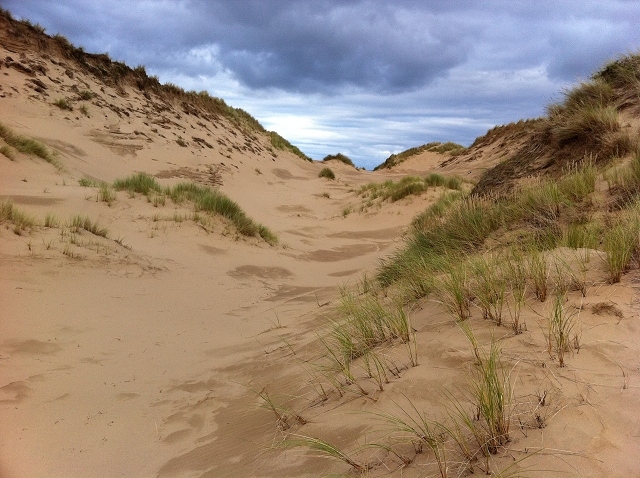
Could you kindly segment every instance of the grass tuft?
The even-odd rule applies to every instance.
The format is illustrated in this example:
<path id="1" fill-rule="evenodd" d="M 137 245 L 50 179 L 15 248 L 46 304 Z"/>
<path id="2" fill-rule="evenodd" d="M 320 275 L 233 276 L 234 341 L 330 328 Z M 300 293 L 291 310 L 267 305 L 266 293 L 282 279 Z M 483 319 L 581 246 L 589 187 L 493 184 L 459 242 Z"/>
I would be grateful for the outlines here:
<path id="1" fill-rule="evenodd" d="M 56 167 L 56 168 L 61 169 L 61 165 L 57 159 L 47 148 L 44 144 L 36 140 L 23 136 L 15 134 L 11 129 L 1 123 L 0 124 L 0 136 L 4 139 L 6 143 L 22 153 L 38 156 Z"/>
<path id="2" fill-rule="evenodd" d="M 335 173 L 330 168 L 326 167 L 320 171 L 318 177 L 325 178 L 332 180 L 336 179 Z"/>
<path id="3" fill-rule="evenodd" d="M 80 232 L 81 230 L 85 230 L 95 235 L 107 238 L 108 234 L 108 230 L 105 228 L 100 226 L 97 221 L 93 221 L 87 216 L 77 215 L 72 217 L 68 224 L 69 227 L 75 232 Z"/>
<path id="4" fill-rule="evenodd" d="M 126 190 L 146 195 L 149 195 L 151 191 L 161 193 L 162 189 L 161 185 L 156 180 L 153 176 L 143 172 L 141 172 L 126 178 L 114 180 L 113 187 L 117 190 Z"/>
<path id="5" fill-rule="evenodd" d="M 73 108 L 71 104 L 67 99 L 63 98 L 58 98 L 60 99 L 55 100 L 53 104 L 59 108 L 63 110 L 73 111 Z"/>
<path id="6" fill-rule="evenodd" d="M 16 235 L 21 235 L 25 229 L 33 229 L 37 224 L 34 218 L 14 206 L 12 201 L 6 200 L 0 203 L 0 224 L 7 222 L 11 223 L 15 226 L 13 230 Z"/>
<path id="7" fill-rule="evenodd" d="M 606 262 L 609 270 L 610 282 L 615 283 L 620 282 L 622 274 L 627 271 L 634 253 L 638 250 L 639 242 L 640 218 L 636 215 L 632 215 L 620 219 L 619 223 L 608 229 L 604 236 L 603 248 L 606 253 Z"/>
<path id="8" fill-rule="evenodd" d="M 7 145 L 3 145 L 0 149 L 0 154 L 2 154 L 6 157 L 12 161 L 15 161 L 15 154 L 13 150 L 10 146 Z"/>
<path id="9" fill-rule="evenodd" d="M 341 461 L 349 465 L 356 471 L 360 473 L 365 473 L 372 467 L 369 465 L 355 460 L 350 454 L 327 442 L 318 438 L 302 435 L 290 435 L 294 438 L 289 438 L 279 444 L 283 448 L 304 447 L 320 453 L 324 456 L 327 456 Z"/>

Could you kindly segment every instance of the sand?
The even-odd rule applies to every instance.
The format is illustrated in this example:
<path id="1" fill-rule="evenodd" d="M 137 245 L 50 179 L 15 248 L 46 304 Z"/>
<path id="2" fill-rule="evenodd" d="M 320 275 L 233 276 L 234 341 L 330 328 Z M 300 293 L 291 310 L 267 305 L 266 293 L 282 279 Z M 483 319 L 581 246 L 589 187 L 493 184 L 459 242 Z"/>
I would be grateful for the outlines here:
<path id="1" fill-rule="evenodd" d="M 47 71 L 33 76 L 4 63 L 0 69 L 0 121 L 18 133 L 38 139 L 55 151 L 63 169 L 18 152 L 14 161 L 0 155 L 0 195 L 41 222 L 51 212 L 63 223 L 76 214 L 87 215 L 109 230 L 107 239 L 82 230 L 72 238 L 60 227 L 37 227 L 18 236 L 8 224 L 0 227 L 0 476 L 4 478 L 43 477 L 298 477 L 350 472 L 350 466 L 298 449 L 273 448 L 287 435 L 317 436 L 351 451 L 379 436 L 382 426 L 373 413 L 398 413 L 409 397 L 418 409 L 441 419 L 449 393 L 462 398 L 473 362 L 471 349 L 454 321 L 434 299 L 411 305 L 410 313 L 419 346 L 419 366 L 411 367 L 401 346 L 383 351 L 398 365 L 383 392 L 366 381 L 367 395 L 331 393 L 320 401 L 311 363 L 318 357 L 318 336 L 327 332 L 343 287 L 352 287 L 399 246 L 412 218 L 439 197 L 440 190 L 359 211 L 364 201 L 355 191 L 362 185 L 436 170 L 476 177 L 484 166 L 480 162 L 442 165 L 443 156 L 415 157 L 391 171 L 366 172 L 332 160 L 335 182 L 317 177 L 324 164 L 307 162 L 289 153 L 269 150 L 266 138 L 247 135 L 223 118 L 211 122 L 186 113 L 176 105 L 159 112 L 161 104 L 129 86 L 123 92 L 103 84 L 68 60 L 48 58 L 6 40 L 0 46 L 0 59 L 10 56 L 22 64 L 41 63 Z M 517 406 L 512 419 L 512 440 L 494 460 L 494 473 L 513 464 L 533 476 L 634 476 L 640 468 L 640 337 L 637 270 L 625 275 L 621 284 L 608 285 L 601 257 L 592 251 L 587 298 L 571 292 L 567 306 L 580 313 L 581 346 L 562 369 L 548 355 L 543 333 L 551 302 L 533 304 L 522 313 L 528 330 L 515 337 L 507 327 L 494 328 L 475 311 L 470 321 L 482 343 L 499 336 L 512 371 Z M 163 186 L 186 180 L 216 186 L 279 236 L 279 245 L 237 235 L 233 227 L 217 218 L 204 228 L 188 218 L 194 213 L 188 205 L 155 205 L 142 196 L 120 191 L 111 206 L 97 199 L 98 189 L 79 186 L 80 177 L 111 182 L 141 171 L 156 175 Z M 356 455 L 376 465 L 370 476 L 432 476 L 437 472 L 432 457 L 423 452 L 408 466 L 383 450 L 371 448 Z M 298 410 L 308 423 L 284 430 L 256 394 L 264 390 Z M 74 98 L 86 88 L 99 94 L 94 100 L 76 101 L 74 111 L 64 111 L 51 104 L 58 97 Z M 34 77 L 47 86 L 41 93 L 33 89 Z M 79 112 L 79 104 L 87 104 L 89 117 Z"/>

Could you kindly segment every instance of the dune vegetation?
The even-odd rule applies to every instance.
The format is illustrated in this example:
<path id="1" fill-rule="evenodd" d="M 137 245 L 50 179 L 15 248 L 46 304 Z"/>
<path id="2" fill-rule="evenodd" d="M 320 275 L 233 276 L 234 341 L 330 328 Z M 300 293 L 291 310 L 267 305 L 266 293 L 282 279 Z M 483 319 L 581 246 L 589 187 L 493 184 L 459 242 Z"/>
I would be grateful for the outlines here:
<path id="1" fill-rule="evenodd" d="M 640 55 L 626 55 L 608 64 L 547 107 L 545 117 L 494 127 L 468 147 L 435 141 L 391 156 L 374 171 L 359 171 L 348 157 L 339 153 L 315 162 L 275 132 L 266 131 L 252 115 L 204 92 L 190 92 L 117 61 L 76 48 L 63 35 L 47 36 L 41 26 L 14 20 L 0 8 L 0 21 L 10 25 L 15 48 L 27 52 L 5 75 L 18 86 L 4 99 L 16 112 L 26 97 L 42 125 L 51 126 L 45 143 L 18 134 L 0 123 L 0 165 L 6 169 L 6 198 L 0 201 L 1 252 L 7 276 L 3 283 L 16 302 L 1 350 L 10 381 L 2 384 L 2 417 L 18 435 L 0 437 L 15 470 L 21 470 L 25 444 L 47 448 L 38 462 L 45 476 L 91 468 L 99 473 L 150 476 L 484 476 L 502 477 L 602 473 L 616 460 L 632 456 L 638 385 L 637 285 L 640 262 Z M 278 233 L 251 218 L 259 213 Z M 634 470 L 633 458 L 619 469 Z M 49 91 L 31 81 L 38 76 Z M 428 166 L 417 166 L 422 153 Z"/>
<path id="2" fill-rule="evenodd" d="M 439 200 L 414 219 L 403 246 L 382 262 L 373 278 L 365 277 L 355 290 L 343 290 L 336 318 L 327 334 L 320 337 L 318 392 L 323 400 L 330 400 L 326 387 L 332 387 L 340 397 L 348 393 L 369 397 L 376 389 L 383 394 L 391 376 L 399 377 L 398 362 L 406 369 L 420 365 L 418 339 L 407 311 L 433 300 L 446 310 L 467 339 L 476 362 L 465 389 L 469 392 L 461 397 L 458 390 L 446 390 L 446 414 L 434 415 L 418 410 L 410 396 L 394 413 L 373 411 L 363 413 L 385 424 L 385 433 L 369 436 L 367 443 L 356 449 L 343 450 L 316 437 L 295 433 L 281 444 L 286 447 L 305 447 L 349 465 L 355 473 L 367 473 L 381 464 L 367 459 L 366 449 L 383 449 L 388 459 L 410 466 L 419 454 L 428 449 L 437 476 L 460 476 L 477 468 L 494 476 L 512 476 L 510 465 L 498 473 L 492 461 L 509 442 L 516 417 L 521 427 L 541 427 L 536 406 L 522 410 L 518 387 L 512 376 L 517 364 L 500 353 L 503 346 L 528 331 L 520 313 L 550 300 L 542 333 L 551 359 L 562 369 L 582 345 L 579 311 L 567 306 L 569 294 L 587 298 L 594 283 L 591 271 L 602 260 L 605 273 L 597 279 L 608 284 L 619 283 L 640 253 L 640 149 L 637 133 L 623 124 L 638 100 L 628 93 L 640 89 L 639 57 L 630 55 L 606 66 L 589 81 L 567 91 L 563 102 L 549 106 L 547 118 L 521 124 L 532 128 L 528 148 L 535 141 L 543 141 L 537 151 L 552 156 L 553 165 L 546 164 L 547 173 L 514 182 L 511 177 L 509 188 L 495 189 L 496 177 L 507 174 L 503 166 L 489 171 L 471 193 L 463 190 L 460 179 L 429 176 L 363 186 L 357 194 L 394 201 L 434 185 L 446 187 Z M 478 340 L 469 320 L 476 313 L 493 325 L 489 343 Z M 505 163 L 524 161 L 521 150 Z M 528 163 L 522 170 L 532 171 L 534 166 Z M 404 348 L 404 360 L 396 355 Z M 468 413 L 468 401 L 475 414 Z"/>
<path id="3" fill-rule="evenodd" d="M 139 173 L 128 177 L 115 180 L 112 187 L 116 190 L 126 190 L 133 194 L 138 193 L 143 195 L 156 205 L 159 201 L 164 205 L 165 197 L 169 198 L 176 204 L 181 204 L 185 201 L 190 201 L 193 205 L 195 211 L 221 216 L 233 224 L 239 234 L 251 237 L 255 236 L 260 237 L 273 246 L 278 243 L 278 238 L 269 228 L 250 219 L 237 203 L 216 189 L 191 183 L 179 183 L 171 187 L 162 187 L 153 176 L 143 173 Z"/>

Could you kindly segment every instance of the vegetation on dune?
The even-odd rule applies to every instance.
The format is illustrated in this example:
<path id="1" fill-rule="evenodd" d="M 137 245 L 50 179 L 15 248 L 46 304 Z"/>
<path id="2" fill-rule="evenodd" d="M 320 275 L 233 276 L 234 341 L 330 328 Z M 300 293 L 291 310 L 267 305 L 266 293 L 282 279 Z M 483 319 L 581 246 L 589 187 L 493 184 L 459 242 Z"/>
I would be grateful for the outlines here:
<path id="1" fill-rule="evenodd" d="M 629 161 L 615 163 L 607 172 L 589 157 L 565 170 L 561 177 L 528 179 L 513 192 L 492 198 L 474 197 L 460 190 L 445 191 L 439 200 L 415 219 L 404 246 L 381 265 L 374 280 L 365 277 L 355 290 L 343 288 L 337 310 L 339 319 L 330 321 L 329 331 L 321 337 L 315 389 L 327 401 L 330 387 L 341 397 L 350 393 L 364 397 L 383 392 L 398 375 L 399 350 L 404 350 L 404 368 L 416 367 L 419 363 L 417 337 L 409 317 L 407 304 L 426 296 L 442 305 L 467 339 L 474 358 L 465 395 L 461 399 L 458 390 L 443 391 L 446 401 L 444 418 L 420 411 L 408 396 L 408 406 L 398 406 L 399 412 L 381 411 L 368 412 L 385 425 L 384 433 L 369 437 L 366 445 L 346 453 L 331 443 L 309 436 L 282 445 L 321 449 L 324 455 L 339 459 L 359 472 L 376 465 L 362 450 L 373 448 L 385 450 L 387 460 L 396 459 L 408 467 L 423 448 L 429 451 L 434 473 L 444 476 L 473 472 L 475 466 L 488 473 L 492 461 L 510 443 L 516 407 L 522 407 L 522 400 L 516 398 L 511 366 L 505 361 L 496 340 L 484 345 L 476 336 L 469 319 L 477 312 L 495 327 L 508 327 L 514 336 L 529 332 L 521 313 L 526 304 L 554 298 L 544 313 L 543 333 L 550 358 L 563 368 L 580 346 L 581 326 L 577 309 L 565 305 L 571 291 L 584 297 L 588 294 L 586 273 L 591 255 L 587 248 L 601 249 L 611 283 L 618 282 L 640 252 L 640 147 Z M 541 401 L 529 411 L 517 411 L 519 427 L 541 428 L 545 423 L 538 411 Z M 600 184 L 606 176 L 609 186 L 608 197 L 602 198 Z M 560 246 L 568 247 L 571 252 L 554 250 Z M 501 344 L 509 338 L 501 332 Z"/>
<path id="2" fill-rule="evenodd" d="M 511 152 L 501 164 L 485 173 L 473 190 L 474 195 L 499 193 L 513 187 L 519 178 L 541 173 L 560 175 L 567 166 L 581 160 L 586 154 L 597 164 L 605 164 L 615 158 L 623 157 L 633 151 L 638 141 L 638 131 L 630 125 L 628 118 L 637 114 L 640 109 L 638 94 L 640 90 L 640 54 L 629 54 L 609 63 L 589 79 L 572 88 L 565 91 L 562 101 L 549 105 L 545 117 L 521 124 L 524 132 L 528 136 L 515 152 Z M 484 145 L 491 132 L 471 145 L 470 150 Z"/>
<path id="3" fill-rule="evenodd" d="M 339 161 L 355 168 L 356 167 L 355 165 L 350 158 L 345 155 L 341 153 L 336 153 L 338 154 L 329 155 L 325 156 L 322 161 L 324 162 L 333 161 Z"/>
<path id="4" fill-rule="evenodd" d="M 383 163 L 375 167 L 374 171 L 381 169 L 389 169 L 403 162 L 409 158 L 424 152 L 433 152 L 443 154 L 447 153 L 453 156 L 461 154 L 467 149 L 463 146 L 452 142 L 447 142 L 443 143 L 439 142 L 431 142 L 421 146 L 411 148 L 400 153 L 390 155 Z"/>
<path id="5" fill-rule="evenodd" d="M 16 207 L 10 200 L 5 200 L 0 203 L 0 224 L 9 223 L 13 224 L 13 232 L 17 235 L 22 235 L 22 232 L 31 231 L 40 226 L 47 228 L 57 228 L 61 227 L 61 223 L 52 213 L 48 213 L 45 217 L 44 222 L 40 222 L 35 218 Z M 92 220 L 87 215 L 76 215 L 69 219 L 67 223 L 62 226 L 64 230 L 62 236 L 69 233 L 73 234 L 78 233 L 84 230 L 92 234 L 106 238 L 108 237 L 108 230 L 97 222 Z"/>
<path id="6" fill-rule="evenodd" d="M 291 143 L 274 131 L 267 132 L 271 142 L 271 145 L 277 149 L 291 152 L 296 155 L 303 159 L 308 161 L 312 161 L 312 159 L 306 155 L 297 147 L 291 144 Z"/>
<path id="7" fill-rule="evenodd" d="M 322 169 L 318 175 L 318 177 L 334 180 L 336 178 L 335 174 L 332 169 L 326 167 Z"/>
<path id="8" fill-rule="evenodd" d="M 60 170 L 61 166 L 57 159 L 44 144 L 39 141 L 17 134 L 4 124 L 0 123 L 0 137 L 10 146 L 23 153 L 38 156 L 56 167 Z M 11 159 L 12 151 L 8 149 L 5 149 L 1 152 Z"/>
<path id="9" fill-rule="evenodd" d="M 171 199 L 174 203 L 179 204 L 185 201 L 189 201 L 193 203 L 196 212 L 200 211 L 221 216 L 230 221 L 236 228 L 239 234 L 246 236 L 259 236 L 270 244 L 276 244 L 278 240 L 277 236 L 265 226 L 250 219 L 237 203 L 233 201 L 221 192 L 207 186 L 200 186 L 194 183 L 179 183 L 174 186 L 163 188 L 154 177 L 146 173 L 141 172 L 126 178 L 117 179 L 113 184 L 115 190 L 126 190 L 133 194 L 137 193 L 145 195 L 157 204 L 160 200 L 163 204 L 165 196 Z"/>
<path id="10" fill-rule="evenodd" d="M 12 201 L 8 200 L 0 201 L 0 224 L 6 223 L 10 223 L 14 225 L 14 234 L 21 235 L 23 231 L 34 228 L 37 223 L 34 218 L 14 206 Z"/>
<path id="11" fill-rule="evenodd" d="M 380 199 L 382 201 L 389 199 L 392 203 L 410 195 L 419 194 L 433 187 L 441 187 L 452 190 L 462 190 L 462 180 L 456 176 L 446 176 L 436 173 L 431 173 L 424 177 L 414 176 L 407 176 L 396 182 L 389 180 L 379 183 L 370 183 L 361 187 L 358 194 L 364 198 L 370 200 Z"/>
<path id="12" fill-rule="evenodd" d="M 567 303 L 569 297 L 580 299 L 588 295 L 587 273 L 599 273 L 589 262 L 593 256 L 605 266 L 609 284 L 620 282 L 640 254 L 640 147 L 633 129 L 626 126 L 625 114 L 639 110 L 640 60 L 632 54 L 604 67 L 592 79 L 565 93 L 563 102 L 549 106 L 547 118 L 502 126 L 477 139 L 474 148 L 510 135 L 525 144 L 486 176 L 483 183 L 467 193 L 460 178 L 432 174 L 425 177 L 409 176 L 397 182 L 370 183 L 357 192 L 367 199 L 395 201 L 435 186 L 443 188 L 440 198 L 413 219 L 402 247 L 381 263 L 373 279 L 365 277 L 353 288 L 343 288 L 326 330 L 305 350 L 314 356 L 298 360 L 311 377 L 310 386 L 318 394 L 314 404 L 335 399 L 346 402 L 355 396 L 366 410 L 366 403 L 385 404 L 378 398 L 406 373 L 420 366 L 418 336 L 425 324 L 415 324 L 411 306 L 424 297 L 432 299 L 449 319 L 437 318 L 438 330 L 448 328 L 468 341 L 468 354 L 447 358 L 462 361 L 468 373 L 466 387 L 454 381 L 450 390 L 442 389 L 443 402 L 422 412 L 409 396 L 392 410 L 387 399 L 384 410 L 364 411 L 364 415 L 383 424 L 381 429 L 367 430 L 367 444 L 344 450 L 334 443 L 293 430 L 308 424 L 306 419 L 263 389 L 254 391 L 274 417 L 279 431 L 289 431 L 280 446 L 286 448 L 302 447 L 335 460 L 361 475 L 398 461 L 402 470 L 426 452 L 419 473 L 448 477 L 482 473 L 495 476 L 521 476 L 509 471 L 519 460 L 500 473 L 494 465 L 513 458 L 505 449 L 513 438 L 516 423 L 526 438 L 529 429 L 543 428 L 546 391 L 526 410 L 527 401 L 517 396 L 517 386 L 526 381 L 512 378 L 513 369 L 529 359 L 501 352 L 502 345 L 508 351 L 510 337 L 532 334 L 527 328 L 525 306 L 531 306 L 537 317 L 549 361 L 542 361 L 547 378 L 552 367 L 565 367 L 580 346 L 581 308 Z M 278 238 L 265 227 L 248 218 L 239 205 L 215 189 L 191 183 L 163 187 L 149 174 L 140 173 L 108 184 L 88 179 L 80 179 L 80 185 L 99 188 L 97 199 L 111 204 L 118 189 L 144 195 L 155 205 L 190 202 L 196 212 L 222 216 L 235 225 L 239 234 L 261 237 L 272 245 Z M 0 204 L 0 223 L 12 223 L 17 234 L 38 224 L 7 201 Z M 86 216 L 73 216 L 65 226 L 76 233 L 86 231 L 106 237 L 108 232 Z M 460 152 L 459 145 L 432 143 L 394 157 L 385 168 L 421 151 Z M 225 113 L 248 129 L 259 127 L 240 110 L 230 109 Z M 275 133 L 269 133 L 273 146 L 301 155 Z M 225 109 L 216 99 L 198 93 L 191 99 Z M 174 85 L 164 85 L 164 93 L 189 96 Z M 479 317 L 487 321 L 482 335 L 476 335 Z M 324 159 L 354 164 L 341 154 Z M 60 221 L 48 215 L 44 227 L 55 227 Z M 332 170 L 324 167 L 319 177 L 336 178 Z M 541 370 L 537 356 L 534 362 L 529 370 Z M 553 374 L 556 383 L 567 379 L 560 374 Z M 344 217 L 351 213 L 351 205 L 343 210 Z M 496 186 L 509 180 L 508 189 Z M 451 376 L 460 378 L 460 372 L 451 371 Z M 142 79 L 143 67 L 135 70 Z M 81 51 L 77 56 L 92 59 Z"/>
<path id="13" fill-rule="evenodd" d="M 53 104 L 62 110 L 73 111 L 73 107 L 69 101 L 65 98 L 59 98 L 53 102 Z"/>
<path id="14" fill-rule="evenodd" d="M 122 62 L 115 61 L 107 53 L 97 54 L 86 52 L 83 47 L 75 47 L 65 36 L 58 34 L 51 36 L 47 35 L 43 27 L 25 20 L 15 21 L 8 10 L 0 10 L 0 19 L 9 23 L 19 35 L 37 35 L 37 42 L 32 46 L 46 51 L 58 50 L 63 56 L 78 63 L 83 69 L 107 85 L 112 86 L 123 93 L 126 86 L 133 86 L 146 95 L 155 94 L 163 100 L 179 105 L 185 113 L 206 118 L 215 121 L 221 117 L 225 118 L 249 137 L 253 137 L 253 133 L 259 133 L 266 136 L 272 147 L 295 154 L 305 160 L 310 160 L 302 151 L 274 132 L 268 132 L 258 120 L 242 109 L 230 106 L 223 99 L 211 96 L 208 92 L 187 91 L 172 83 L 161 84 L 157 76 L 149 76 L 144 66 L 140 65 L 132 68 Z M 72 106 L 70 100 L 62 98 L 53 103 L 63 110 L 71 110 Z M 83 90 L 78 93 L 78 98 L 86 101 L 92 99 L 96 94 L 88 90 Z M 86 108 L 81 113 L 88 115 Z"/>

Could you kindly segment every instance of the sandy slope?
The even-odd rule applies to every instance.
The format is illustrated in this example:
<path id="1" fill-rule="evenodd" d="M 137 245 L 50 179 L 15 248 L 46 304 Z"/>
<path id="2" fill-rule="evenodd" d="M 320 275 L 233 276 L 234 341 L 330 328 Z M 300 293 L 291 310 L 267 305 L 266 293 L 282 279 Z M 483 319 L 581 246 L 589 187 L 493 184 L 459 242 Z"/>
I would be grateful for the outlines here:
<path id="1" fill-rule="evenodd" d="M 83 232 L 71 258 L 62 253 L 68 240 L 56 229 L 42 229 L 20 237 L 4 227 L 0 232 L 2 315 L 1 453 L 5 476 L 151 476 L 177 467 L 171 459 L 203 441 L 213 442 L 223 411 L 242 398 L 241 414 L 254 414 L 251 376 L 266 385 L 271 379 L 260 372 L 272 361 L 267 353 L 279 346 L 278 337 L 285 336 L 294 345 L 309 339 L 299 334 L 316 326 L 326 304 L 337 296 L 337 287 L 354 279 L 385 255 L 420 205 L 399 205 L 374 215 L 341 216 L 345 201 L 359 201 L 349 189 L 372 178 L 341 164 L 332 164 L 339 180 L 332 182 L 316 177 L 322 166 L 279 151 L 278 157 L 219 147 L 218 142 L 241 145 L 231 125 L 219 125 L 219 135 L 193 127 L 193 119 L 175 120 L 172 130 L 151 132 L 152 116 L 140 112 L 123 119 L 98 104 L 104 98 L 115 108 L 143 110 L 139 93 L 122 98 L 108 88 L 89 106 L 90 118 L 46 104 L 70 92 L 73 85 L 99 92 L 103 87 L 77 71 L 71 80 L 62 67 L 48 63 L 48 97 L 38 97 L 26 86 L 29 76 L 3 67 L 0 120 L 17 132 L 40 139 L 58 152 L 64 171 L 20 153 L 14 162 L 2 157 L 0 194 L 41 221 L 50 211 L 63 221 L 76 214 L 86 214 L 109 229 L 109 236 L 125 245 Z M 259 240 L 238 238 L 230 226 L 218 222 L 210 234 L 189 221 L 175 222 L 173 214 L 190 215 L 190 210 L 169 205 L 159 208 L 121 191 L 112 207 L 96 201 L 97 190 L 76 185 L 81 176 L 109 181 L 140 171 L 158 173 L 164 183 L 193 178 L 207 182 L 210 165 L 216 169 L 216 182 L 255 219 L 266 224 L 280 236 L 281 246 L 271 247 Z M 177 131 L 186 137 L 203 134 L 217 149 L 178 146 L 171 138 Z M 186 465 L 200 471 L 217 463 L 215 452 L 202 465 Z M 246 437 L 233 435 L 242 449 Z M 271 420 L 258 414 L 262 427 Z M 227 371 L 241 365 L 243 372 Z"/>
<path id="2" fill-rule="evenodd" d="M 124 95 L 65 63 L 0 48 L 0 59 L 11 55 L 25 64 L 40 62 L 48 72 L 34 76 L 47 86 L 43 93 L 34 91 L 32 77 L 13 67 L 0 67 L 0 121 L 19 133 L 39 138 L 56 151 L 64 170 L 20 153 L 14 162 L 0 155 L 0 194 L 41 221 L 52 212 L 63 222 L 75 214 L 85 214 L 109 229 L 108 239 L 81 232 L 72 237 L 64 228 L 43 228 L 16 236 L 10 226 L 0 228 L 0 475 L 4 478 L 129 476 L 294 477 L 349 472 L 349 466 L 297 450 L 269 449 L 287 433 L 317 436 L 348 450 L 378 438 L 381 426 L 370 412 L 397 412 L 408 397 L 431 417 L 443 418 L 449 393 L 461 398 L 474 356 L 455 323 L 434 300 L 416 304 L 410 310 L 419 345 L 420 366 L 410 368 L 402 345 L 383 350 L 396 369 L 383 393 L 366 381 L 368 396 L 329 394 L 329 400 L 319 401 L 311 365 L 318 355 L 317 335 L 326 329 L 342 285 L 352 285 L 397 247 L 411 218 L 437 197 L 438 191 L 359 212 L 362 200 L 352 191 L 361 184 L 434 170 L 441 157 L 412 158 L 394 171 L 370 173 L 332 162 L 338 181 L 317 178 L 322 166 L 283 152 L 270 153 L 266 138 L 247 136 L 222 118 L 212 123 L 161 105 L 131 89 Z M 502 339 L 505 356 L 512 367 L 517 406 L 512 419 L 512 442 L 492 463 L 494 472 L 528 456 L 518 467 L 538 470 L 530 476 L 634 476 L 640 468 L 640 379 L 637 274 L 628 274 L 619 286 L 606 285 L 602 259 L 592 252 L 586 299 L 572 291 L 567 307 L 580 312 L 581 348 L 562 369 L 547 354 L 544 333 L 550 303 L 533 303 L 524 313 L 528 331 L 516 337 L 505 327 L 493 328 L 475 312 L 470 322 L 483 344 L 493 335 Z M 188 219 L 193 212 L 185 205 L 154 206 L 143 197 L 120 192 L 112 206 L 96 201 L 97 189 L 78 186 L 81 176 L 108 181 L 139 171 L 156 174 L 164 185 L 187 179 L 218 185 L 254 218 L 279 234 L 279 246 L 238 236 L 228 224 L 216 219 L 205 229 Z M 433 476 L 436 472 L 433 457 L 424 452 L 408 467 L 379 449 L 368 449 L 357 456 L 377 464 L 372 476 Z M 263 389 L 297 409 L 309 423 L 283 431 L 255 395 Z M 63 111 L 50 104 L 59 97 L 75 98 L 76 90 L 92 89 L 100 95 L 87 103 L 90 115 Z M 573 260 L 568 251 L 557 251 L 569 262 Z M 177 145 L 178 136 L 187 140 L 187 148 Z"/>

